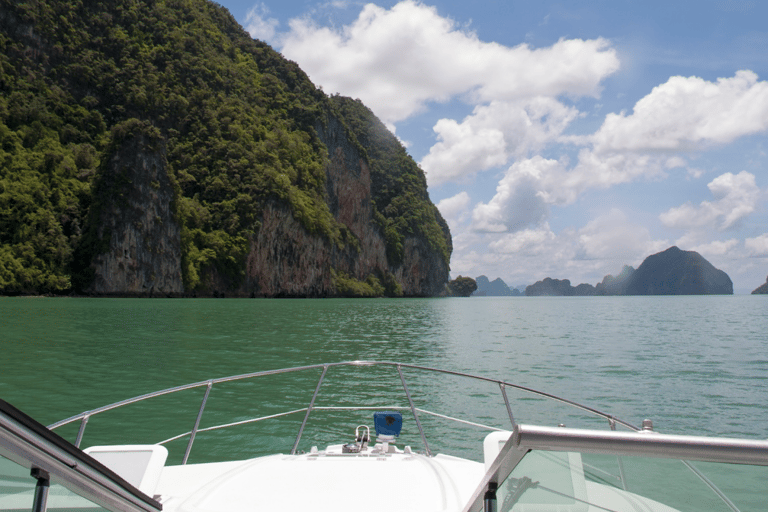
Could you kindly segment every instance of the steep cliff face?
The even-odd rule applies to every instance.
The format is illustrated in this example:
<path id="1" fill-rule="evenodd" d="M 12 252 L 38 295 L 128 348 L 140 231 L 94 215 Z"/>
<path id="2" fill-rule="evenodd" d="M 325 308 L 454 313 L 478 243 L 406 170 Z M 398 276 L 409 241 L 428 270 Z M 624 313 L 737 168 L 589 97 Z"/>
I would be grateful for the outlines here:
<path id="1" fill-rule="evenodd" d="M 372 223 L 370 174 L 364 157 L 349 139 L 345 127 L 332 115 L 325 122 L 316 127 L 320 140 L 328 147 L 329 156 L 326 172 L 326 187 L 329 207 L 335 219 L 348 230 L 347 243 L 341 247 L 322 236 L 308 232 L 295 218 L 287 206 L 274 202 L 267 204 L 263 211 L 260 229 L 252 242 L 247 261 L 245 284 L 235 293 L 242 295 L 271 297 L 288 296 L 322 297 L 336 295 L 331 269 L 339 271 L 362 281 L 370 274 L 386 274 L 387 268 L 384 239 Z"/>
<path id="2" fill-rule="evenodd" d="M 184 292 L 181 273 L 180 229 L 172 208 L 174 197 L 173 185 L 168 175 L 164 144 L 159 136 L 138 123 L 132 126 L 115 147 L 115 151 L 103 165 L 96 187 L 100 205 L 95 227 L 97 238 L 102 241 L 102 251 L 97 252 L 92 262 L 95 278 L 87 291 L 98 295 L 129 295 L 138 296 L 179 295 Z"/>
<path id="3" fill-rule="evenodd" d="M 431 295 L 434 278 L 429 275 L 433 270 L 425 265 L 416 240 L 409 245 L 408 256 L 394 274 L 388 266 L 384 236 L 374 222 L 371 200 L 371 178 L 366 156 L 352 140 L 345 125 L 331 114 L 314 128 L 328 151 L 326 170 L 326 190 L 328 206 L 336 221 L 347 230 L 344 243 L 340 245 L 319 234 L 309 232 L 295 217 L 288 205 L 275 201 L 267 203 L 262 213 L 258 231 L 251 241 L 246 263 L 244 283 L 236 289 L 229 289 L 224 279 L 213 277 L 209 284 L 216 294 L 261 297 L 323 297 L 337 295 L 332 270 L 363 282 L 369 276 L 379 277 L 393 274 L 406 295 Z"/>
<path id="4" fill-rule="evenodd" d="M 358 148 L 358 152 L 365 154 L 370 180 L 370 198 L 373 229 L 384 241 L 388 270 L 395 278 L 405 295 L 416 296 L 431 296 L 443 293 L 448 280 L 450 255 L 452 251 L 451 235 L 447 224 L 429 198 L 424 173 L 408 155 L 400 142 L 367 107 L 358 100 L 333 95 L 330 99 L 336 112 L 353 133 L 354 142 L 352 147 L 344 147 L 345 152 Z M 329 149 L 335 147 L 335 141 L 322 137 Z"/>
<path id="5" fill-rule="evenodd" d="M 406 237 L 403 245 L 404 249 L 404 255 L 402 263 L 394 267 L 393 272 L 397 280 L 401 284 L 404 295 L 415 296 L 432 296 L 440 294 L 444 290 L 450 268 L 440 256 L 423 238 L 415 237 Z"/>
<path id="6" fill-rule="evenodd" d="M 341 245 L 318 233 L 312 233 L 296 219 L 289 205 L 276 200 L 267 202 L 262 210 L 258 230 L 250 240 L 242 282 L 234 286 L 231 278 L 210 267 L 203 274 L 203 291 L 192 292 L 184 289 L 181 272 L 180 227 L 172 210 L 173 186 L 168 174 L 163 141 L 160 137 L 137 132 L 123 137 L 103 170 L 96 193 L 103 201 L 96 227 L 99 240 L 110 242 L 93 259 L 95 278 L 86 292 L 107 295 L 198 295 L 254 297 L 322 297 L 338 295 L 332 272 L 338 272 L 362 282 L 371 276 L 379 279 L 391 276 L 405 296 L 433 296 L 443 291 L 449 270 L 446 263 L 423 238 L 414 235 L 404 239 L 402 260 L 396 265 L 388 264 L 385 236 L 374 220 L 370 172 L 367 157 L 354 142 L 346 126 L 332 115 L 316 128 L 320 141 L 327 147 L 326 186 L 328 207 L 339 225 L 346 229 Z"/>
<path id="7" fill-rule="evenodd" d="M 335 247 L 330 265 L 360 280 L 375 272 L 383 274 L 388 271 L 384 238 L 373 222 L 373 212 L 371 202 L 371 179 L 369 166 L 366 158 L 353 143 L 345 126 L 334 115 L 329 115 L 325 122 L 317 125 L 316 129 L 319 137 L 328 150 L 329 156 L 329 163 L 326 169 L 327 180 L 326 187 L 329 207 L 336 220 L 348 229 L 353 238 L 344 248 Z"/>
<path id="8" fill-rule="evenodd" d="M 221 284 L 214 287 L 235 295 L 261 297 L 320 297 L 332 294 L 332 278 L 330 270 L 331 249 L 328 242 L 319 236 L 310 234 L 293 216 L 288 207 L 275 203 L 270 203 L 265 208 L 262 215 L 262 225 L 257 235 L 252 241 L 246 264 L 246 276 L 244 285 L 240 289 L 230 291 Z"/>
<path id="9" fill-rule="evenodd" d="M 345 125 L 332 114 L 315 128 L 321 141 L 328 148 L 329 160 L 326 168 L 328 205 L 335 219 L 348 230 L 350 236 L 345 246 L 341 247 L 320 236 L 309 233 L 293 217 L 289 209 L 276 203 L 269 204 L 264 210 L 259 231 L 252 244 L 247 263 L 245 285 L 235 293 L 240 295 L 263 296 L 331 296 L 337 294 L 331 270 L 338 271 L 362 282 L 370 276 L 380 278 L 390 275 L 400 285 L 402 293 L 407 296 L 430 296 L 442 293 L 449 271 L 446 263 L 424 239 L 419 237 L 407 237 L 403 244 L 403 258 L 397 265 L 388 264 L 385 238 L 381 228 L 374 221 L 371 178 L 367 157 L 353 141 Z"/>

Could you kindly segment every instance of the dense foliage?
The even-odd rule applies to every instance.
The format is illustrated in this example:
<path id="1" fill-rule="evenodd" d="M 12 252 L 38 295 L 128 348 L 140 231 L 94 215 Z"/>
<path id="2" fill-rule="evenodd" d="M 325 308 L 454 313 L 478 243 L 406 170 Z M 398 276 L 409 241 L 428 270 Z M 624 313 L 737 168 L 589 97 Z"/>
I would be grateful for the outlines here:
<path id="1" fill-rule="evenodd" d="M 370 111 L 354 113 L 350 102 L 335 101 L 336 108 L 293 62 L 287 61 L 265 44 L 252 40 L 223 7 L 203 0 L 69 0 L 63 3 L 40 0 L 0 0 L 0 293 L 61 292 L 71 290 L 74 255 L 85 237 L 94 186 L 117 127 L 139 120 L 159 130 L 166 142 L 169 171 L 179 190 L 177 210 L 182 231 L 183 275 L 187 291 L 201 286 L 201 276 L 212 267 L 236 284 L 242 275 L 250 239 L 259 227 L 260 214 L 266 201 L 286 202 L 303 227 L 342 246 L 351 238 L 346 228 L 333 219 L 325 199 L 327 151 L 313 129 L 329 110 L 340 109 L 349 123 L 361 124 L 361 144 L 368 150 L 380 189 L 375 195 L 379 223 L 385 231 L 393 263 L 401 256 L 404 233 L 423 231 L 448 260 L 451 240 L 441 218 L 426 196 L 423 174 L 401 148 L 374 149 L 374 144 L 386 140 Z M 405 162 L 407 170 L 383 176 Z M 405 206 L 419 205 L 413 212 Z"/>
<path id="2" fill-rule="evenodd" d="M 469 277 L 464 277 L 460 275 L 455 279 L 448 282 L 447 288 L 450 295 L 456 297 L 468 297 L 477 290 L 477 284 L 475 280 Z"/>

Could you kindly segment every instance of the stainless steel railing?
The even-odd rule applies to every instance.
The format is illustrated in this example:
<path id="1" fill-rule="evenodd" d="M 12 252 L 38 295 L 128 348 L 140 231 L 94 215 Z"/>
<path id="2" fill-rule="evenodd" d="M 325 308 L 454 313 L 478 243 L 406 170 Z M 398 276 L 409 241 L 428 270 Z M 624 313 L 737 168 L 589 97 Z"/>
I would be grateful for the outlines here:
<path id="1" fill-rule="evenodd" d="M 489 509 L 488 498 L 495 500 L 495 492 L 512 473 L 525 456 L 531 451 L 576 452 L 583 454 L 598 454 L 643 457 L 680 460 L 709 487 L 728 509 L 734 512 L 740 512 L 735 504 L 688 461 L 700 461 L 744 465 L 768 466 L 768 441 L 672 435 L 659 434 L 652 431 L 632 432 L 603 431 L 535 426 L 518 424 L 488 470 L 465 507 L 463 512 L 478 512 Z"/>
<path id="2" fill-rule="evenodd" d="M 601 411 L 561 397 L 530 388 L 495 379 L 473 375 L 466 373 L 423 366 L 385 361 L 347 361 L 303 366 L 249 373 L 202 381 L 166 389 L 134 397 L 81 413 L 47 426 L 52 430 L 80 420 L 80 425 L 75 443 L 79 448 L 86 427 L 91 417 L 121 407 L 161 396 L 201 387 L 206 389 L 191 430 L 161 442 L 161 444 L 189 436 L 182 464 L 186 464 L 197 433 L 304 412 L 305 415 L 296 437 L 291 453 L 296 452 L 308 419 L 313 410 L 327 410 L 331 408 L 314 405 L 329 369 L 347 366 L 357 367 L 388 366 L 396 369 L 409 404 L 409 408 L 402 408 L 410 411 L 414 418 L 426 453 L 432 455 L 419 417 L 420 413 L 443 418 L 492 430 L 498 430 L 497 428 L 443 415 L 416 407 L 402 371 L 404 369 L 451 375 L 497 385 L 503 398 L 510 421 L 511 430 L 516 424 L 506 389 L 513 389 L 568 405 L 608 421 L 610 427 L 615 429 L 615 425 L 619 424 L 631 430 L 638 431 L 638 427 Z M 308 407 L 273 415 L 214 426 L 201 429 L 200 424 L 209 396 L 213 386 L 223 383 L 310 370 L 323 370 Z M 365 409 L 357 407 L 344 409 Z"/>

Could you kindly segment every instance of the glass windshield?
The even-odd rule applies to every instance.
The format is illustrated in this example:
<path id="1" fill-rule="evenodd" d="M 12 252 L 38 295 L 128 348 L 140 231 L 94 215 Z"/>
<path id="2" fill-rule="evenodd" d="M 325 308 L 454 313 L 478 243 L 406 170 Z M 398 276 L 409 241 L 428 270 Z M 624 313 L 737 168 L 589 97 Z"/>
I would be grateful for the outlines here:
<path id="1" fill-rule="evenodd" d="M 28 511 L 32 509 L 36 480 L 30 476 L 30 470 L 0 455 L 0 511 L 5 512 Z M 61 511 L 74 512 L 85 512 L 104 511 L 105 509 L 57 484 L 51 484 L 48 495 L 47 510 L 51 512 Z"/>
<path id="2" fill-rule="evenodd" d="M 530 512 L 552 510 L 575 512 L 608 510 L 626 512 L 649 511 L 665 512 L 678 511 L 763 511 L 768 500 L 765 484 L 768 471 L 767 467 L 709 463 L 685 463 L 678 460 L 564 452 L 530 451 L 497 490 L 497 511 L 502 512 Z M 721 498 L 707 482 L 713 482 L 727 498 Z"/>

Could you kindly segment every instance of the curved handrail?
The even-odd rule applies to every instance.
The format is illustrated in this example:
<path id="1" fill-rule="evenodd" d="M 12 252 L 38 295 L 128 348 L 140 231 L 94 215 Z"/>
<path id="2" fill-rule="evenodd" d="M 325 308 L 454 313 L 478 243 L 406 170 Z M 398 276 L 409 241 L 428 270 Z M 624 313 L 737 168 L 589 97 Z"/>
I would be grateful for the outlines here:
<path id="1" fill-rule="evenodd" d="M 209 385 L 209 383 L 214 384 L 264 376 L 305 370 L 317 368 L 322 368 L 323 364 L 288 368 L 283 369 L 249 373 L 215 379 L 206 380 L 148 393 L 120 401 L 91 410 L 83 412 L 47 426 L 51 430 L 90 416 L 141 401 L 172 393 Z M 334 366 L 346 363 L 336 363 L 327 366 Z"/>
<path id="2" fill-rule="evenodd" d="M 372 361 L 357 360 L 331 363 L 324 363 L 240 374 L 197 382 L 165 389 L 137 396 L 77 414 L 49 425 L 49 429 L 55 429 L 78 420 L 82 420 L 101 413 L 130 404 L 164 395 L 205 386 L 247 379 L 294 372 L 343 366 L 390 366 L 445 374 L 487 382 L 514 389 L 565 404 L 603 418 L 608 421 L 620 424 L 632 430 L 639 431 L 639 427 L 616 417 L 580 403 L 532 388 L 511 383 L 502 380 L 474 375 L 468 373 L 425 366 L 388 361 Z"/>
<path id="3" fill-rule="evenodd" d="M 314 406 L 314 401 L 321 386 L 325 375 L 329 368 L 347 366 L 389 366 L 397 369 L 427 455 L 431 452 L 418 417 L 418 410 L 413 403 L 402 373 L 402 368 L 455 376 L 495 384 L 499 386 L 508 410 L 511 426 L 515 427 L 515 422 L 505 389 L 510 388 L 561 403 L 606 419 L 613 429 L 617 423 L 635 431 L 641 430 L 630 423 L 598 410 L 565 398 L 524 386 L 496 379 L 474 375 L 468 373 L 425 366 L 388 361 L 372 361 L 357 360 L 331 363 L 324 363 L 240 374 L 186 384 L 148 393 L 89 410 L 49 425 L 48 428 L 52 430 L 79 420 L 81 422 L 75 445 L 79 447 L 88 421 L 92 416 L 134 403 L 169 394 L 205 386 L 207 388 L 191 432 L 172 437 L 174 439 L 190 436 L 183 460 L 183 465 L 187 461 L 196 434 L 199 430 L 199 425 L 210 391 L 215 384 L 302 371 L 322 369 L 322 373 L 311 402 L 305 410 L 306 414 L 291 452 L 295 453 L 308 418 Z"/>

